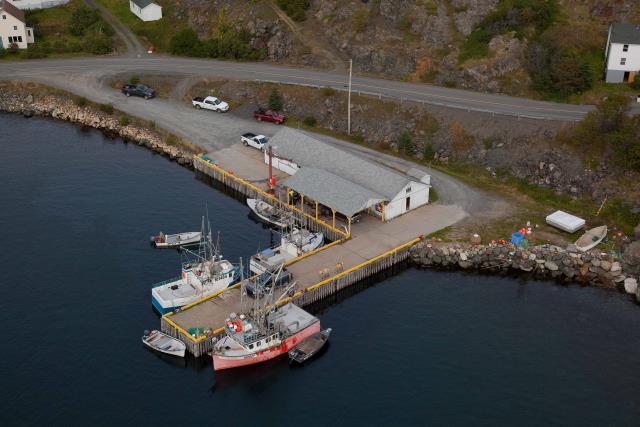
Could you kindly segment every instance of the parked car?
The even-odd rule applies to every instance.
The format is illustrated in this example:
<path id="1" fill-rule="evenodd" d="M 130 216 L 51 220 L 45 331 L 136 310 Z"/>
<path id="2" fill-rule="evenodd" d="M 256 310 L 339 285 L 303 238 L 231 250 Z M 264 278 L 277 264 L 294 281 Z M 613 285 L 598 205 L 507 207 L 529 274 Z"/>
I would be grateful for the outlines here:
<path id="1" fill-rule="evenodd" d="M 195 97 L 192 101 L 192 105 L 197 109 L 206 109 L 215 111 L 220 112 L 227 112 L 229 109 L 229 104 L 223 101 L 216 97 L 212 96 L 207 96 L 206 98 L 200 97 Z"/>
<path id="2" fill-rule="evenodd" d="M 276 112 L 272 110 L 265 110 L 260 108 L 254 112 L 254 117 L 259 121 L 265 121 L 272 122 L 278 124 L 282 124 L 285 120 L 285 116 Z"/>
<path id="3" fill-rule="evenodd" d="M 263 135 L 256 135 L 252 133 L 246 133 L 241 136 L 241 142 L 246 146 L 250 146 L 258 149 L 263 150 L 268 142 L 268 138 Z"/>
<path id="4" fill-rule="evenodd" d="M 156 95 L 156 91 L 153 89 L 143 84 L 136 84 L 138 85 L 131 84 L 127 84 L 123 86 L 121 92 L 127 96 L 137 96 L 142 97 L 146 99 L 154 98 Z"/>

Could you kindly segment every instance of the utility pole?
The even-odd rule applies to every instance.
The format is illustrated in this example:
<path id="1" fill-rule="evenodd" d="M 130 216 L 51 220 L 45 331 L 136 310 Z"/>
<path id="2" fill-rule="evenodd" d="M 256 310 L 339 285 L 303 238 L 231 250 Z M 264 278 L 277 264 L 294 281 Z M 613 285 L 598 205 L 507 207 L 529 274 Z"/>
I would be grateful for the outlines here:
<path id="1" fill-rule="evenodd" d="M 351 58 L 349 62 L 350 63 L 349 72 L 348 94 L 348 135 L 352 134 L 351 133 L 351 98 L 352 76 L 352 66 L 353 62 Z"/>

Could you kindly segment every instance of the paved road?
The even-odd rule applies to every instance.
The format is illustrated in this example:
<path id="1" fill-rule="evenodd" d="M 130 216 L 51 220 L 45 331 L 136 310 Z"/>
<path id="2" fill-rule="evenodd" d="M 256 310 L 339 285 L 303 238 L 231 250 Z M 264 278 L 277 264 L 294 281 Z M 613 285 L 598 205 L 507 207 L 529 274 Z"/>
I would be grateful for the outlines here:
<path id="1" fill-rule="evenodd" d="M 262 63 L 241 63 L 212 60 L 147 55 L 142 57 L 128 56 L 70 59 L 64 59 L 5 62 L 0 63 L 0 78 L 25 79 L 40 81 L 46 78 L 50 83 L 52 75 L 68 79 L 84 76 L 99 77 L 122 72 L 178 74 L 189 76 L 217 77 L 244 80 L 257 80 L 326 87 L 345 90 L 347 82 L 346 74 L 308 69 L 299 69 Z M 561 104 L 427 85 L 356 76 L 353 79 L 352 90 L 358 92 L 473 111 L 482 111 L 494 114 L 528 117 L 561 121 L 578 121 L 588 112 L 593 110 L 593 106 Z"/>

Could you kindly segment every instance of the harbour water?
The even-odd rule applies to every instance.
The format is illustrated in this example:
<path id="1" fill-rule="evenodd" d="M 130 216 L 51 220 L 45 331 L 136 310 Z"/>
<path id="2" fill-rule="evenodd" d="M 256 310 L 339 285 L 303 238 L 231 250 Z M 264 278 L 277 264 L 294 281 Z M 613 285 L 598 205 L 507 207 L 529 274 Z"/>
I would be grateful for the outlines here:
<path id="1" fill-rule="evenodd" d="M 148 351 L 140 341 L 142 330 L 160 325 L 150 303 L 150 284 L 179 275 L 179 253 L 151 249 L 148 236 L 160 232 L 198 230 L 206 204 L 213 228 L 220 231 L 224 256 L 235 261 L 269 244 L 270 232 L 248 217 L 248 207 L 197 180 L 192 172 L 134 145 L 106 138 L 100 133 L 49 120 L 0 114 L 0 220 L 3 305 L 0 316 L 3 331 L 0 398 L 0 425 L 155 425 L 167 423 L 185 425 L 279 425 L 290 423 L 312 425 L 638 425 L 640 409 L 640 308 L 624 295 L 610 291 L 504 278 L 409 269 L 317 312 L 324 326 L 334 328 L 329 346 L 321 357 L 300 368 L 291 368 L 284 359 L 240 370 L 214 374 L 209 360 L 173 360 Z"/>

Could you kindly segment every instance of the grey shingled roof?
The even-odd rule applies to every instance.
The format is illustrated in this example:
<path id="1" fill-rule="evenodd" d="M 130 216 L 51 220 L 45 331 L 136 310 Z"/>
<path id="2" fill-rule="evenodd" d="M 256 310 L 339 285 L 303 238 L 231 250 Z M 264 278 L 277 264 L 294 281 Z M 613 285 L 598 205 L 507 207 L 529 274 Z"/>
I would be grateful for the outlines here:
<path id="1" fill-rule="evenodd" d="M 610 43 L 628 44 L 640 44 L 640 24 L 624 23 L 614 23 L 612 25 Z"/>
<path id="2" fill-rule="evenodd" d="M 292 160 L 300 166 L 321 169 L 368 190 L 372 193 L 381 195 L 388 200 L 392 200 L 412 180 L 405 176 L 385 167 L 344 151 L 290 128 L 283 128 L 270 139 L 269 144 L 273 146 L 273 150 L 276 155 Z"/>
<path id="3" fill-rule="evenodd" d="M 142 9 L 153 3 L 156 3 L 152 0 L 130 0 Z"/>
<path id="4" fill-rule="evenodd" d="M 344 179 L 330 172 L 310 167 L 302 167 L 295 174 L 284 181 L 284 185 L 308 197 L 349 217 L 357 213 L 375 205 L 386 198 L 370 190 L 352 182 Z"/>
<path id="5" fill-rule="evenodd" d="M 25 16 L 24 11 L 18 8 L 8 1 L 4 0 L 0 0 L 0 9 L 13 16 L 17 19 L 24 23 L 25 23 Z"/>

